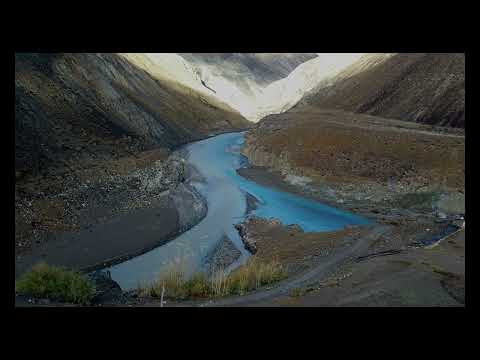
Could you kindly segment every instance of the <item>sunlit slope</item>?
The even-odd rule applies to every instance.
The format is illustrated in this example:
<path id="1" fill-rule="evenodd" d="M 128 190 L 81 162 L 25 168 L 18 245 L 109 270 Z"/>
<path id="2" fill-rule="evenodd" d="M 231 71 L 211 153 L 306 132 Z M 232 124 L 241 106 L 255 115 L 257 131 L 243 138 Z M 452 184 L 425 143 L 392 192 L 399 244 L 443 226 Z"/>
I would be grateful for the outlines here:
<path id="1" fill-rule="evenodd" d="M 229 104 L 251 120 L 256 120 L 257 103 L 265 88 L 274 82 L 285 78 L 301 64 L 318 56 L 312 53 L 186 53 L 180 54 L 194 68 L 196 73 L 202 80 L 205 88 L 222 101 Z"/>
<path id="2" fill-rule="evenodd" d="M 250 119 L 257 121 L 270 114 L 274 114 L 281 113 L 288 110 L 296 104 L 306 94 L 314 89 L 328 86 L 334 78 L 353 62 L 359 59 L 362 54 L 358 53 L 320 53 L 317 57 L 300 65 L 285 78 L 272 83 L 263 90 L 256 100 L 255 108 L 249 113 L 244 114 Z"/>
<path id="3" fill-rule="evenodd" d="M 327 109 L 340 109 L 398 119 L 442 126 L 465 127 L 465 58 L 464 54 L 451 53 L 447 54 L 434 54 L 416 53 L 414 54 L 369 54 L 350 66 L 327 86 L 323 86 L 313 89 L 297 106 L 312 105 Z"/>

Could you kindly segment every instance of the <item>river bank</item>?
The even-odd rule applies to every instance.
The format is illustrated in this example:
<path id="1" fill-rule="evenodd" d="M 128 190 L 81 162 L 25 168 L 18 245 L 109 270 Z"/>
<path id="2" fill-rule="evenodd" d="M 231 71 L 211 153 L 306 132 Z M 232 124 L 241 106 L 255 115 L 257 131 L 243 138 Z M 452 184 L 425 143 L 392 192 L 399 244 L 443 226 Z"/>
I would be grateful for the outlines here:
<path id="1" fill-rule="evenodd" d="M 246 301 L 228 300 L 216 302 L 221 306 L 236 303 L 248 306 L 270 306 L 281 305 L 304 306 L 341 305 L 424 306 L 464 304 L 464 230 L 432 249 L 431 245 L 464 225 L 465 206 L 464 183 L 464 138 L 461 133 L 452 133 L 440 129 L 375 117 L 328 110 L 313 109 L 303 112 L 273 115 L 264 119 L 246 135 L 242 152 L 252 165 L 238 170 L 238 174 L 256 183 L 316 200 L 334 207 L 367 217 L 375 223 L 374 228 L 385 228 L 384 232 L 350 260 L 330 267 L 331 274 L 316 275 L 307 282 L 300 283 L 291 296 L 280 291 L 274 296 L 253 296 Z M 297 273 L 307 272 L 309 267 L 320 267 L 341 249 L 347 239 L 339 232 L 332 232 L 332 242 L 325 245 L 325 256 L 319 256 L 321 240 L 328 233 L 304 233 L 278 222 L 252 218 L 241 225 L 245 241 L 260 256 L 278 256 Z M 345 287 L 341 286 L 343 279 L 353 277 L 353 282 L 345 281 Z M 359 284 L 364 284 L 360 289 L 354 289 Z M 352 245 L 358 243 L 360 236 Z"/>
<path id="2" fill-rule="evenodd" d="M 36 263 L 41 262 L 85 271 L 89 271 L 111 265 L 139 255 L 167 242 L 193 226 L 205 216 L 207 211 L 206 204 L 198 193 L 189 183 L 189 177 L 194 173 L 182 158 L 187 155 L 183 148 L 166 155 L 163 149 L 150 151 L 136 156 L 144 161 L 140 167 L 138 161 L 123 158 L 123 162 L 131 162 L 124 169 L 109 177 L 98 177 L 93 180 L 87 179 L 82 183 L 58 194 L 51 194 L 43 200 L 47 207 L 61 198 L 66 205 L 60 215 L 51 214 L 39 219 L 37 227 L 30 231 L 29 241 L 17 241 L 21 245 L 26 244 L 30 246 L 20 246 L 16 253 L 15 272 L 17 277 Z M 29 214 L 37 219 L 42 213 L 32 204 L 30 212 L 24 211 L 18 216 L 28 219 Z M 23 204 L 19 202 L 15 205 L 20 208 Z M 63 226 L 51 226 L 52 222 Z"/>
<path id="3" fill-rule="evenodd" d="M 207 217 L 194 228 L 172 242 L 110 269 L 114 280 L 119 279 L 125 284 L 135 283 L 141 274 L 146 274 L 148 278 L 159 271 L 159 265 L 165 260 L 172 260 L 180 249 L 189 249 L 190 254 L 195 254 L 192 265 L 207 259 L 207 263 L 227 266 L 238 259 L 238 249 L 245 251 L 245 245 L 235 240 L 235 235 L 245 243 L 245 232 L 255 242 L 255 256 L 266 260 L 277 258 L 288 269 L 289 279 L 278 285 L 278 293 L 269 296 L 267 301 L 262 289 L 244 299 L 224 299 L 211 301 L 209 305 L 234 304 L 246 305 L 261 302 L 272 304 L 278 296 L 284 298 L 287 291 L 298 289 L 298 293 L 311 292 L 311 283 L 322 283 L 332 276 L 357 263 L 366 264 L 373 271 L 375 259 L 396 256 L 401 256 L 395 261 L 408 262 L 403 256 L 421 253 L 415 251 L 425 251 L 425 242 L 443 232 L 454 219 L 448 216 L 441 218 L 430 209 L 397 207 L 387 202 L 381 207 L 364 199 L 349 199 L 339 202 L 314 192 L 297 178 L 292 182 L 264 168 L 247 166 L 231 173 L 232 160 L 235 169 L 238 159 L 230 153 L 232 141 L 227 139 L 227 143 L 220 142 L 209 149 L 209 141 L 199 142 L 193 153 L 197 164 L 205 164 L 199 168 L 191 167 L 188 176 L 207 199 L 209 210 Z M 280 200 L 297 202 L 301 206 L 293 209 L 303 209 L 306 204 L 313 206 L 307 199 L 313 199 L 324 203 L 329 201 L 333 206 L 367 216 L 374 224 L 347 227 L 332 231 L 303 231 L 301 227 L 270 219 L 259 219 L 254 216 L 255 210 L 265 208 L 265 202 Z M 122 285 L 125 300 L 122 305 L 147 306 L 159 306 L 158 299 L 139 297 L 135 290 L 125 291 L 129 288 Z M 458 264 L 454 273 L 442 281 L 448 283 L 455 282 L 455 289 L 461 288 L 461 273 L 461 250 L 455 260 Z M 239 234 L 229 222 L 242 223 L 244 214 L 250 215 L 243 224 L 247 231 Z M 226 169 L 229 179 L 233 176 L 243 190 L 238 189 L 220 178 Z M 203 301 L 176 302 L 169 300 L 169 306 L 204 305 Z M 317 209 L 328 218 L 332 215 L 322 206 Z M 206 232 L 218 227 L 220 223 L 226 226 L 213 234 Z M 258 198 L 249 194 L 249 190 L 262 195 Z M 227 198 L 235 199 L 225 208 Z M 218 157 L 226 149 L 225 160 Z M 373 284 L 367 291 L 378 290 Z M 263 191 L 256 184 L 267 185 Z M 244 183 L 247 178 L 256 183 Z M 212 155 L 216 162 L 210 166 Z M 325 219 L 316 218 L 315 223 Z M 450 246 L 463 247 L 456 243 Z M 446 257 L 443 261 L 452 262 Z M 227 207 L 231 213 L 226 214 Z M 448 244 L 436 248 L 441 249 Z M 283 191 L 277 194 L 276 190 Z"/>

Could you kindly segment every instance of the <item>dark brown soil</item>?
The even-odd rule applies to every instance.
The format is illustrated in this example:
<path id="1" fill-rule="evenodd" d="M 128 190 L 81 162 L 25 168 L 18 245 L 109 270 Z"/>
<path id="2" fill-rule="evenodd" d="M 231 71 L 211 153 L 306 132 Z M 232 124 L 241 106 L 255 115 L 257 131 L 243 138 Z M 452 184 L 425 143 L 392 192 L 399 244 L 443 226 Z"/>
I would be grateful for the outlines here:
<path id="1" fill-rule="evenodd" d="M 247 133 L 243 152 L 253 165 L 266 166 L 276 170 L 309 177 L 316 181 L 336 182 L 340 184 L 373 183 L 373 185 L 390 186 L 413 190 L 423 187 L 438 187 L 456 190 L 464 190 L 465 148 L 465 138 L 457 130 L 437 129 L 422 125 L 339 111 L 329 111 L 310 108 L 303 111 L 273 115 L 264 119 L 254 128 Z"/>
<path id="2" fill-rule="evenodd" d="M 252 217 L 247 222 L 249 236 L 256 240 L 256 250 L 255 256 L 264 261 L 268 262 L 275 259 L 279 261 L 285 266 L 291 275 L 306 270 L 326 256 L 336 247 L 346 246 L 354 237 L 361 236 L 366 230 L 360 227 L 351 227 L 343 230 L 332 232 L 304 233 L 298 226 L 285 226 L 280 223 L 258 218 Z"/>

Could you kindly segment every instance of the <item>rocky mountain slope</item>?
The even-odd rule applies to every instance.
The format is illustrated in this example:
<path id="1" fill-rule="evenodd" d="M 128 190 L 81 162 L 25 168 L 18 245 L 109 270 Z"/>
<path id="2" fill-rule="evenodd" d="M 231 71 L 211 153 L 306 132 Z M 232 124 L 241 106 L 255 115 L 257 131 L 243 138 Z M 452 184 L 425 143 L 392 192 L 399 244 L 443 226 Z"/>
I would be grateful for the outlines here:
<path id="1" fill-rule="evenodd" d="M 101 228 L 117 216 L 128 216 L 123 225 L 128 229 L 116 237 L 117 242 L 123 236 L 128 241 L 128 231 L 136 231 L 134 224 L 129 224 L 130 215 L 134 219 L 136 212 L 159 213 L 149 224 L 161 224 L 161 234 L 155 229 L 143 235 L 143 241 L 156 244 L 171 233 L 184 230 L 202 216 L 201 202 L 192 190 L 184 185 L 185 179 L 178 170 L 168 170 L 179 161 L 172 161 L 171 151 L 180 144 L 225 131 L 243 129 L 250 126 L 249 122 L 235 110 L 208 94 L 197 90 L 203 87 L 193 71 L 180 56 L 173 54 L 78 54 L 24 53 L 15 55 L 15 232 L 16 254 L 23 254 L 34 246 L 39 245 L 38 252 L 47 251 L 43 246 L 56 246 L 52 238 L 63 232 L 83 230 L 85 237 L 78 245 L 88 247 L 89 241 L 105 242 L 105 256 L 111 254 L 112 248 L 109 236 L 100 237 L 90 226 Z M 60 252 L 57 259 L 67 256 Z M 142 248 L 138 241 L 135 246 Z"/>
<path id="2" fill-rule="evenodd" d="M 370 54 L 366 55 L 348 67 L 328 82 L 319 84 L 306 95 L 297 106 L 312 105 L 325 109 L 341 109 L 361 113 L 365 113 L 384 117 L 442 126 L 459 127 L 465 127 L 465 55 L 460 53 L 437 54 L 417 53 L 406 53 L 404 54 Z"/>
<path id="3" fill-rule="evenodd" d="M 214 98 L 199 93 L 169 78 L 162 69 L 143 54 L 15 54 L 15 170 L 21 172 L 37 171 L 78 165 L 79 161 L 108 158 L 115 154 L 121 155 L 155 146 L 170 147 L 206 136 L 218 130 L 245 128 L 249 123 L 233 109 Z"/>
<path id="4" fill-rule="evenodd" d="M 301 64 L 317 57 L 317 54 L 309 53 L 181 53 L 180 55 L 190 64 L 201 79 L 205 88 L 213 95 L 240 111 L 247 118 L 254 121 L 258 120 L 256 99 L 262 94 L 264 88 L 277 81 L 286 77 Z"/>

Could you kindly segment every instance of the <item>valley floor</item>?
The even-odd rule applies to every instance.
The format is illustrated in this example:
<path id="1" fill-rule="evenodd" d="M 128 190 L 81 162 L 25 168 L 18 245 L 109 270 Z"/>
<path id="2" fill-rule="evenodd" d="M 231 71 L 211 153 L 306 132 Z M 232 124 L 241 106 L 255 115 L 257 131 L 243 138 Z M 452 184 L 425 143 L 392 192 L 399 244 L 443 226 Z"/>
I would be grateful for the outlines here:
<path id="1" fill-rule="evenodd" d="M 360 181 L 347 188 L 339 188 L 337 182 L 323 183 L 310 173 L 290 176 L 276 167 L 251 166 L 238 171 L 241 176 L 267 186 L 290 192 L 360 214 L 374 221 L 374 225 L 349 227 L 337 232 L 305 233 L 295 226 L 287 226 L 275 221 L 252 218 L 244 223 L 248 231 L 249 241 L 255 242 L 257 249 L 255 256 L 264 259 L 277 258 L 288 269 L 289 277 L 281 282 L 245 295 L 219 299 L 177 302 L 167 298 L 166 306 L 465 306 L 465 231 L 462 227 L 464 210 L 457 210 L 464 200 L 462 166 L 455 158 L 448 162 L 444 162 L 449 175 L 448 181 L 459 189 L 460 198 L 444 201 L 445 213 L 431 205 L 439 200 L 429 192 L 416 193 L 411 190 L 421 185 L 414 168 L 399 172 L 413 175 L 389 188 L 376 179 L 365 189 Z M 418 164 L 418 168 L 430 170 L 430 159 L 435 160 L 435 152 L 449 144 L 461 151 L 464 141 L 461 134 L 433 132 L 424 126 L 392 121 L 393 136 L 385 127 L 386 137 L 398 149 L 406 148 L 402 164 L 411 157 L 410 150 L 411 141 L 425 162 Z M 327 129 L 342 137 L 344 126 L 359 143 L 366 136 L 364 120 L 369 122 L 368 127 L 374 127 L 375 117 L 347 115 L 346 121 L 354 123 L 345 125 L 345 119 L 337 116 Z M 160 306 L 158 299 L 140 298 L 130 291 L 121 306 Z M 267 135 L 288 129 L 285 123 L 291 123 L 287 115 L 282 115 L 279 122 L 266 123 L 262 129 Z M 399 168 L 390 169 L 394 164 L 378 166 L 364 158 L 366 166 L 371 166 L 375 175 L 396 176 Z M 444 238 L 454 225 L 461 229 L 437 244 L 438 238 Z M 305 184 L 301 175 L 311 176 L 314 180 Z M 250 154 L 257 157 L 263 153 L 250 148 Z M 253 209 L 255 201 L 248 197 L 249 210 Z M 344 148 L 334 154 L 350 156 Z M 30 305 L 22 297 L 17 305 Z M 294 136 L 284 148 L 295 145 Z M 384 159 L 374 152 L 369 152 L 375 158 Z M 304 113 L 307 123 L 314 121 Z M 153 219 L 156 210 L 152 208 L 150 215 Z M 317 128 L 315 136 L 323 136 Z M 439 142 L 433 141 L 432 136 L 439 137 Z M 285 165 L 273 159 L 273 164 Z M 249 141 L 256 146 L 261 143 Z M 435 173 L 424 172 L 427 176 Z M 327 117 L 335 113 L 327 112 Z M 341 166 L 342 162 L 333 162 Z M 407 191 L 400 190 L 407 186 Z"/>
<path id="2" fill-rule="evenodd" d="M 168 300 L 164 306 L 377 306 L 465 306 L 465 229 L 453 218 L 440 220 L 426 212 L 401 210 L 393 208 L 378 210 L 351 203 L 343 207 L 355 211 L 374 220 L 374 224 L 367 226 L 352 226 L 339 231 L 314 233 L 305 233 L 295 226 L 287 226 L 275 220 L 266 220 L 252 217 L 244 223 L 248 234 L 246 240 L 255 242 L 257 250 L 255 256 L 266 261 L 276 258 L 288 271 L 289 277 L 277 284 L 240 296 L 209 300 L 183 301 Z M 281 176 L 263 168 L 254 167 L 240 170 L 243 175 L 260 183 L 319 200 L 319 196 L 308 195 L 301 187 L 292 185 L 282 180 Z M 129 305 L 150 307 L 160 306 L 159 299 L 135 297 L 129 299 Z M 458 228 L 447 237 L 447 225 L 454 223 Z M 436 237 L 444 239 L 439 242 L 433 241 Z"/>
<path id="3" fill-rule="evenodd" d="M 336 204 L 335 206 L 353 210 L 375 221 L 375 225 L 366 227 L 362 226 L 349 227 L 341 231 L 326 233 L 303 233 L 294 227 L 258 219 L 247 222 L 250 240 L 255 241 L 258 251 L 256 256 L 267 258 L 276 257 L 290 269 L 291 277 L 271 295 L 246 298 L 234 304 L 241 306 L 461 306 L 465 304 L 465 232 L 463 228 L 446 238 L 446 226 L 453 223 L 460 227 L 463 221 L 454 221 L 455 217 L 440 220 L 427 211 L 406 211 L 392 207 L 378 209 L 363 206 L 359 203 L 350 202 L 346 204 Z M 261 183 L 305 195 L 305 191 L 282 180 L 279 175 L 258 167 L 241 170 L 242 174 Z M 350 248 L 351 252 L 343 258 L 338 255 Z M 440 243 L 431 241 L 437 236 L 444 239 Z M 217 305 L 229 305 L 227 300 Z M 316 199 L 321 200 L 317 194 Z"/>
<path id="4" fill-rule="evenodd" d="M 257 220 L 245 223 L 251 241 L 256 242 L 259 256 L 269 257 L 276 256 L 292 271 L 291 280 L 287 280 L 275 290 L 240 300 L 235 304 L 249 306 L 273 306 L 277 305 L 312 306 L 451 306 L 464 305 L 465 269 L 464 198 L 464 131 L 457 129 L 442 128 L 334 110 L 310 108 L 267 117 L 247 134 L 243 152 L 254 165 L 239 170 L 239 174 L 258 183 L 314 199 L 332 206 L 362 215 L 375 221 L 374 227 L 353 227 L 335 233 L 303 233 L 297 229 L 279 224 Z M 444 238 L 455 229 L 461 229 L 451 236 Z M 227 300 L 217 305 L 230 304 Z"/>

